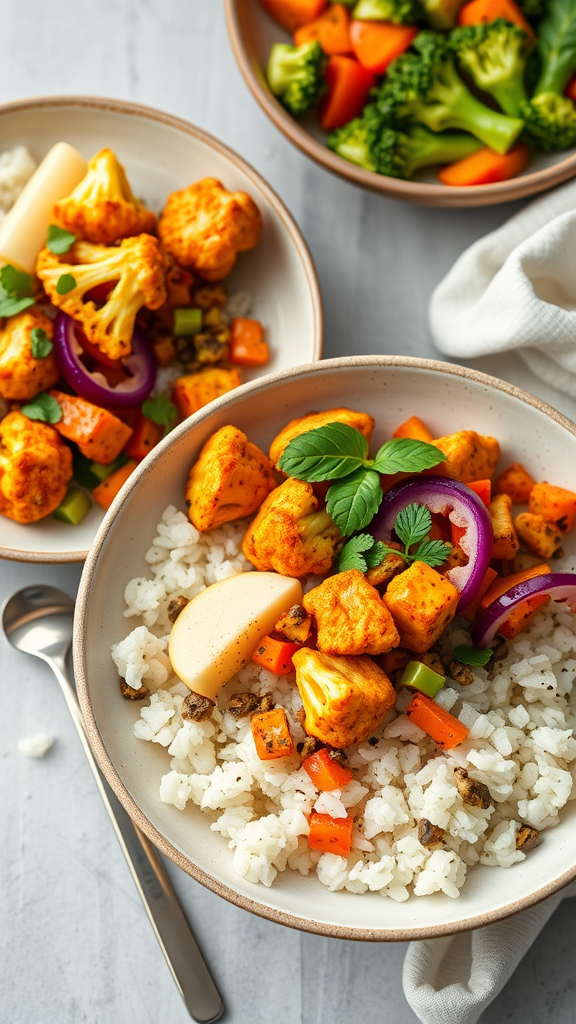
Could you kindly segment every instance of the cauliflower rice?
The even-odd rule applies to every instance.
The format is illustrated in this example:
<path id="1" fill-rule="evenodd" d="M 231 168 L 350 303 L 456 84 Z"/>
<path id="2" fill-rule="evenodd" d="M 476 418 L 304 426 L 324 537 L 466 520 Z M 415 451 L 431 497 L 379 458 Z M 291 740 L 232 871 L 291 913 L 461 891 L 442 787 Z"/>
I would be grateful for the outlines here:
<path id="1" fill-rule="evenodd" d="M 126 638 L 111 649 L 119 674 L 135 689 L 145 686 L 152 694 L 141 706 L 134 736 L 167 748 L 166 774 L 159 781 L 159 799 L 185 813 L 189 804 L 198 805 L 233 851 L 234 871 L 252 882 L 271 886 L 278 873 L 290 868 L 306 875 L 313 871 L 328 890 L 376 891 L 397 901 L 438 892 L 457 898 L 469 868 L 478 863 L 509 867 L 527 855 L 516 847 L 516 834 L 524 823 L 540 830 L 558 825 L 560 810 L 572 797 L 576 761 L 575 718 L 569 701 L 576 670 L 576 620 L 564 604 L 550 602 L 516 639 L 508 642 L 508 656 L 491 670 L 473 668 L 474 683 L 463 687 L 450 678 L 435 699 L 470 728 L 468 739 L 446 754 L 403 714 L 413 693 L 401 689 L 394 709 L 368 741 L 347 749 L 355 779 L 340 790 L 319 792 L 295 756 L 264 762 L 256 754 L 248 717 L 240 719 L 216 708 L 210 719 L 198 722 L 181 719 L 182 698 L 189 692 L 172 672 L 167 652 L 170 624 L 167 613 L 169 601 L 180 594 L 190 599 L 210 584 L 251 568 L 240 549 L 247 522 L 234 522 L 200 535 L 183 512 L 168 506 L 146 557 L 151 575 L 131 580 L 125 589 L 126 618 L 139 622 Z M 293 675 L 278 677 L 251 662 L 221 690 L 221 709 L 231 694 L 249 689 L 257 693 L 272 690 L 277 703 L 286 708 L 295 744 L 305 739 L 297 714 L 302 705 Z M 352 850 L 348 858 L 308 850 L 308 817 L 313 809 L 337 817 L 354 817 Z M 463 766 L 472 778 L 488 786 L 493 802 L 487 810 L 465 804 L 457 789 L 453 768 Z M 418 822 L 423 817 L 443 830 L 443 846 L 429 850 L 418 841 Z M 452 624 L 446 643 L 453 646 L 470 640 L 459 619 Z M 576 570 L 566 559 L 565 571 Z"/>
<path id="2" fill-rule="evenodd" d="M 25 146 L 18 146 L 13 149 L 0 153 L 0 224 L 20 194 L 24 186 L 35 170 L 37 165 L 29 151 Z"/>

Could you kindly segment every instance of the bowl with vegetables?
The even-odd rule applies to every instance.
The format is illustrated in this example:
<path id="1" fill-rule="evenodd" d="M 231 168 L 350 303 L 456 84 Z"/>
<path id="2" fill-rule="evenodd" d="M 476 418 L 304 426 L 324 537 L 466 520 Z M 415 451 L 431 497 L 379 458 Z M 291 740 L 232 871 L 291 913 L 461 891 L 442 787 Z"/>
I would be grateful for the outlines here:
<path id="1" fill-rule="evenodd" d="M 576 7 L 572 0 L 345 0 L 226 0 L 228 27 L 234 53 L 248 86 L 269 117 L 291 142 L 331 172 L 357 184 L 408 201 L 444 206 L 476 206 L 503 202 L 534 194 L 570 178 L 576 172 Z"/>
<path id="2" fill-rule="evenodd" d="M 103 771 L 139 827 L 175 862 L 205 885 L 246 909 L 298 928 L 346 938 L 400 940 L 445 934 L 498 920 L 543 898 L 575 878 L 573 787 L 576 747 L 571 695 L 576 674 L 576 480 L 573 473 L 576 429 L 554 410 L 510 385 L 457 366 L 405 357 L 366 357 L 331 360 L 269 377 L 223 397 L 174 430 L 136 471 L 108 513 L 83 571 L 76 622 L 75 671 L 90 738 Z"/>
<path id="3" fill-rule="evenodd" d="M 0 108 L 0 557 L 34 561 L 83 561 L 108 506 L 136 466 L 173 426 L 221 394 L 266 373 L 321 357 L 322 306 L 314 268 L 303 238 L 283 204 L 257 173 L 217 140 L 181 120 L 138 105 L 87 98 L 55 98 L 6 104 Z"/>

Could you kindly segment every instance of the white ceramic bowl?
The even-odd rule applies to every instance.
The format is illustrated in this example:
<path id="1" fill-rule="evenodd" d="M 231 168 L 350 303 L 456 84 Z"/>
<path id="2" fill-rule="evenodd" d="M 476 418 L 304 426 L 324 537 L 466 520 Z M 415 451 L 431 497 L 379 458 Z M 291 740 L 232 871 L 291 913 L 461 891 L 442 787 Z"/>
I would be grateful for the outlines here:
<path id="1" fill-rule="evenodd" d="M 272 354 L 271 362 L 263 370 L 243 374 L 244 380 L 321 359 L 323 334 L 322 303 L 313 263 L 300 231 L 280 199 L 254 169 L 221 142 L 187 122 L 151 108 L 127 102 L 85 97 L 50 97 L 0 105 L 0 153 L 18 144 L 27 145 L 38 162 L 57 141 L 66 140 L 89 158 L 105 145 L 113 149 L 125 166 L 133 188 L 157 213 L 161 210 L 169 193 L 207 175 L 221 179 L 227 188 L 245 190 L 255 199 L 263 215 L 264 227 L 258 246 L 251 252 L 241 255 L 230 279 L 230 290 L 248 289 L 254 296 L 254 314 L 265 323 Z M 96 505 L 79 527 L 72 527 L 49 518 L 36 524 L 23 525 L 0 516 L 0 557 L 36 562 L 83 562 L 104 514 Z"/>
<path id="2" fill-rule="evenodd" d="M 495 436 L 502 444 L 502 464 L 523 461 L 535 477 L 573 488 L 576 459 L 576 426 L 548 406 L 508 384 L 462 367 L 390 355 L 332 360 L 286 372 L 252 384 L 219 400 L 176 429 L 148 458 L 130 480 L 109 511 L 85 565 L 77 608 L 74 657 L 79 696 L 93 748 L 103 771 L 127 810 L 143 831 L 185 871 L 232 902 L 270 919 L 309 931 L 346 938 L 402 941 L 440 935 L 483 925 L 531 905 L 565 885 L 576 876 L 576 808 L 573 802 L 562 811 L 562 824 L 546 833 L 545 841 L 521 863 L 509 869 L 482 867 L 471 869 L 461 897 L 455 900 L 442 895 L 415 898 L 399 904 L 375 894 L 330 893 L 314 876 L 303 877 L 293 871 L 280 874 L 270 889 L 249 883 L 232 872 L 232 854 L 223 838 L 210 830 L 210 821 L 190 804 L 184 813 L 159 801 L 159 781 L 167 765 L 165 750 L 135 739 L 131 730 L 139 710 L 120 697 L 117 673 L 110 657 L 110 645 L 127 635 L 131 622 L 123 617 L 123 592 L 128 579 L 147 574 L 144 557 L 164 508 L 170 502 L 184 509 L 184 487 L 190 467 L 206 439 L 223 424 L 235 424 L 264 449 L 287 420 L 310 411 L 345 405 L 371 413 L 376 419 L 375 450 L 406 417 L 417 412 L 437 436 L 467 428 Z"/>

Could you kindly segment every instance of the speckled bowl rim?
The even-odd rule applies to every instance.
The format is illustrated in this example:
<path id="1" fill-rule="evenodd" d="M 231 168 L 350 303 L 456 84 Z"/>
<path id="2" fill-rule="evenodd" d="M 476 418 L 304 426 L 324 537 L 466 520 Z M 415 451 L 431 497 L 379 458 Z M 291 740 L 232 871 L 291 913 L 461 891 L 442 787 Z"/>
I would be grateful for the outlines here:
<path id="1" fill-rule="evenodd" d="M 326 924 L 285 912 L 251 899 L 220 882 L 195 865 L 159 832 L 131 797 L 116 771 L 101 737 L 92 706 L 85 664 L 86 633 L 88 628 L 87 606 L 91 584 L 101 550 L 126 497 L 138 484 L 148 468 L 163 456 L 164 451 L 176 440 L 193 430 L 209 416 L 234 405 L 239 389 L 220 398 L 185 421 L 153 451 L 134 473 L 114 501 L 101 526 L 86 561 L 79 588 L 74 624 L 73 654 L 77 689 L 90 743 L 103 773 L 134 822 L 155 845 L 180 868 L 207 888 L 243 909 L 274 922 L 307 932 L 350 940 L 403 942 L 450 935 L 498 921 L 536 904 L 564 887 L 576 877 L 576 859 L 573 867 L 558 878 L 522 898 L 490 912 L 472 915 L 444 925 L 388 929 L 361 928 Z M 576 437 L 576 425 L 552 407 L 514 385 L 469 368 L 434 360 L 387 355 L 337 358 L 278 372 L 243 386 L 242 393 L 273 389 L 277 383 L 353 367 L 389 368 L 400 367 L 430 371 L 460 377 L 509 395 L 538 410 Z"/>
<path id="2" fill-rule="evenodd" d="M 0 104 L 0 119 L 6 114 L 15 114 L 41 108 L 76 107 L 103 110 L 140 117 L 171 127 L 200 141 L 226 158 L 250 179 L 259 193 L 263 194 L 279 218 L 291 239 L 303 267 L 310 294 L 313 316 L 313 342 L 312 361 L 319 361 L 322 357 L 324 341 L 324 320 L 323 301 L 313 259 L 300 228 L 278 195 L 254 167 L 233 150 L 214 136 L 188 121 L 153 107 L 134 102 L 104 97 L 80 95 L 56 95 L 23 99 Z M 88 555 L 88 550 L 49 553 L 24 550 L 0 545 L 0 559 L 43 564 L 83 563 Z"/>
<path id="3" fill-rule="evenodd" d="M 562 159 L 550 167 L 502 182 L 486 185 L 462 188 L 396 179 L 368 171 L 337 156 L 299 124 L 270 93 L 256 55 L 251 45 L 249 28 L 252 12 L 247 0 L 225 0 L 225 12 L 228 31 L 234 55 L 243 77 L 251 92 L 268 117 L 289 141 L 307 156 L 332 173 L 353 183 L 381 194 L 419 204 L 443 207 L 464 208 L 500 204 L 538 193 L 566 181 L 576 174 L 576 153 Z"/>

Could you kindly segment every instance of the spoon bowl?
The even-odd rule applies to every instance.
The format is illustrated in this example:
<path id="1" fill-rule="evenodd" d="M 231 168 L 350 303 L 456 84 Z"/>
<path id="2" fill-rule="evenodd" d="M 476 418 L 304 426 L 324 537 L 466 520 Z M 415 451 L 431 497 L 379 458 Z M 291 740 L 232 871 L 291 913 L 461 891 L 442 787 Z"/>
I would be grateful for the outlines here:
<path id="1" fill-rule="evenodd" d="M 23 588 L 7 599 L 2 612 L 2 624 L 4 632 L 11 645 L 22 652 L 41 658 L 46 661 L 65 659 L 72 640 L 73 628 L 74 602 L 70 596 L 57 588 L 47 585 L 34 585 Z"/>

